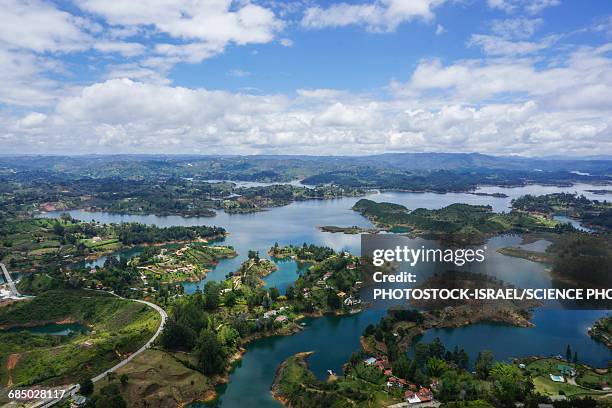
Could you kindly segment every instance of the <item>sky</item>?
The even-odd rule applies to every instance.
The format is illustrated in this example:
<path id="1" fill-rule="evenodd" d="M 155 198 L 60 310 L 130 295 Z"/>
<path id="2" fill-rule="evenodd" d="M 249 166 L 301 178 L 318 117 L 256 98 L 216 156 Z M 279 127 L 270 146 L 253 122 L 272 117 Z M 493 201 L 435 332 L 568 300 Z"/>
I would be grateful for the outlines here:
<path id="1" fill-rule="evenodd" d="M 84 0 L 62 1 L 36 0 L 0 0 L 0 154 L 118 154 L 122 153 L 363 155 L 387 152 L 476 152 L 498 155 L 548 156 L 552 155 L 587 156 L 612 154 L 612 2 L 608 0 L 366 0 L 355 1 L 279 0 Z"/>

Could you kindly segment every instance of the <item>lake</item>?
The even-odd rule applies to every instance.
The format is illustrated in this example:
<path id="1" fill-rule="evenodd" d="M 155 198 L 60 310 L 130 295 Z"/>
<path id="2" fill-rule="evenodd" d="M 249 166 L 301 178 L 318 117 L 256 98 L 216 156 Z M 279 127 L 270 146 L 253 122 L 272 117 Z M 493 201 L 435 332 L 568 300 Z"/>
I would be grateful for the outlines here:
<path id="1" fill-rule="evenodd" d="M 105 223 L 120 222 L 138 222 L 161 226 L 184 225 L 215 225 L 225 227 L 230 234 L 223 244 L 233 246 L 239 253 L 238 257 L 221 261 L 202 282 L 185 284 L 186 291 L 191 294 L 207 280 L 221 280 L 228 273 L 237 269 L 246 258 L 249 249 L 258 250 L 263 257 L 274 243 L 300 245 L 305 242 L 328 246 L 338 250 L 347 250 L 355 254 L 360 254 L 360 235 L 335 234 L 322 232 L 316 227 L 326 225 L 371 227 L 370 222 L 350 209 L 359 197 L 323 201 L 317 200 L 300 202 L 258 213 L 230 215 L 220 211 L 215 217 L 192 217 L 141 215 L 124 215 L 78 211 L 69 211 L 74 218 Z M 315 351 L 309 361 L 315 374 L 323 378 L 327 369 L 341 373 L 341 366 L 359 346 L 359 337 L 368 324 L 377 323 L 386 312 L 383 308 L 371 308 L 359 314 L 341 317 L 329 316 L 307 320 L 305 330 L 293 336 L 265 338 L 249 344 L 245 355 L 232 374 L 229 384 L 220 388 L 220 398 L 211 405 L 221 407 L 248 405 L 260 407 L 277 407 L 281 405 L 271 398 L 269 390 L 277 366 L 287 357 L 298 352 Z M 605 346 L 592 340 L 586 333 L 587 328 L 608 311 L 562 310 L 559 304 L 536 310 L 533 320 L 537 327 L 519 328 L 490 324 L 480 324 L 449 330 L 435 330 L 427 333 L 421 341 L 428 341 L 439 336 L 449 349 L 457 345 L 467 350 L 473 363 L 478 351 L 485 349 L 494 350 L 497 360 L 536 354 L 549 355 L 564 354 L 567 343 L 577 351 L 581 361 L 598 366 L 607 366 L 612 354 Z M 542 194 L 558 191 L 578 192 L 599 187 L 582 184 L 566 188 L 535 186 L 515 188 L 485 187 L 477 191 L 489 193 L 501 192 L 510 196 L 505 198 L 457 193 L 447 194 L 386 192 L 366 196 L 377 202 L 386 201 L 398 203 L 412 209 L 420 207 L 434 209 L 443 207 L 453 203 L 488 204 L 496 211 L 508 211 L 511 199 L 526 194 Z M 491 238 L 487 243 L 486 263 L 468 267 L 470 271 L 488 273 L 520 286 L 551 287 L 550 277 L 544 266 L 522 259 L 504 256 L 495 251 L 499 247 L 519 244 L 521 237 L 510 235 Z M 265 279 L 266 284 L 284 290 L 301 272 L 294 261 L 278 262 L 279 269 Z M 547 244 L 544 240 L 529 245 L 535 250 L 544 250 Z M 610 197 L 586 193 L 587 197 L 602 200 Z M 49 217 L 60 216 L 57 212 L 42 215 Z M 432 268 L 431 263 L 422 268 Z"/>

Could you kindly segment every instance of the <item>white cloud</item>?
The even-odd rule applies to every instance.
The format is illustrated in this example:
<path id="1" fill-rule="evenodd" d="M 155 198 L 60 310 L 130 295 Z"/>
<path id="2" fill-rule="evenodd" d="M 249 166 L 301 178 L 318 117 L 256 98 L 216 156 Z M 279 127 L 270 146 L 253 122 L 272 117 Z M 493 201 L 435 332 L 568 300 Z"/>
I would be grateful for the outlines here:
<path id="1" fill-rule="evenodd" d="M 152 25 L 159 32 L 165 33 L 175 38 L 208 44 L 208 48 L 221 49 L 229 43 L 239 44 L 266 43 L 272 41 L 276 32 L 283 27 L 282 21 L 278 20 L 271 10 L 254 4 L 227 0 L 189 0 L 144 2 L 117 0 L 77 0 L 77 4 L 84 10 L 104 17 L 108 23 L 120 26 L 145 28 Z"/>
<path id="2" fill-rule="evenodd" d="M 438 24 L 436 28 L 435 34 L 438 35 L 440 35 L 444 33 L 445 32 L 445 28 L 440 24 Z"/>
<path id="3" fill-rule="evenodd" d="M 491 23 L 492 32 L 497 35 L 507 39 L 526 39 L 531 37 L 544 22 L 544 20 L 540 18 L 534 19 L 517 18 L 513 19 L 495 20 Z"/>
<path id="4" fill-rule="evenodd" d="M 11 105 L 24 106 L 39 106 L 51 104 L 58 93 L 59 84 L 55 81 L 49 79 L 44 75 L 51 71 L 55 71 L 60 68 L 52 62 L 36 56 L 29 52 L 8 50 L 0 48 L 0 102 Z"/>
<path id="5" fill-rule="evenodd" d="M 318 89 L 299 89 L 295 92 L 301 97 L 309 99 L 332 99 L 337 98 L 347 93 L 341 90 L 333 89 L 320 88 Z"/>
<path id="6" fill-rule="evenodd" d="M 565 65 L 554 65 L 544 68 L 536 68 L 536 61 L 529 59 L 514 59 L 466 60 L 444 66 L 438 59 L 420 61 L 408 84 L 403 86 L 395 84 L 395 90 L 413 95 L 420 92 L 444 92 L 461 101 L 474 103 L 496 97 L 503 97 L 509 94 L 519 98 L 527 96 L 537 97 L 550 106 L 561 107 L 561 101 L 567 101 L 564 106 L 578 109 L 582 107 L 591 109 L 595 104 L 581 105 L 589 99 L 582 100 L 573 97 L 580 89 L 584 92 L 595 92 L 596 88 L 600 93 L 596 99 L 600 109 L 612 109 L 612 94 L 603 90 L 601 85 L 612 84 L 612 59 L 608 56 L 612 48 L 612 43 L 598 47 L 582 47 L 569 54 Z"/>
<path id="7" fill-rule="evenodd" d="M 44 123 L 47 119 L 47 115 L 37 112 L 31 112 L 19 121 L 19 126 L 23 128 L 37 127 Z"/>
<path id="8" fill-rule="evenodd" d="M 538 13 L 544 9 L 550 7 L 555 6 L 560 4 L 560 0 L 487 0 L 488 6 L 493 9 L 498 9 L 508 13 L 513 13 L 523 11 L 529 14 L 533 15 Z"/>
<path id="9" fill-rule="evenodd" d="M 288 38 L 284 38 L 280 40 L 280 44 L 285 47 L 292 47 L 293 45 L 293 41 L 290 39 Z"/>
<path id="10" fill-rule="evenodd" d="M 339 27 L 351 25 L 360 25 L 373 32 L 388 32 L 393 31 L 402 23 L 415 19 L 429 21 L 434 17 L 432 9 L 441 4 L 444 0 L 414 0 L 410 1 L 398 0 L 378 0 L 371 3 L 358 4 L 340 3 L 334 4 L 327 8 L 322 8 L 318 6 L 308 8 L 305 12 L 302 21 L 302 26 L 312 29 L 319 29 L 329 27 Z"/>
<path id="11" fill-rule="evenodd" d="M 331 106 L 326 109 L 314 118 L 314 124 L 326 127 L 354 127 L 358 128 L 369 127 L 373 120 L 376 109 L 376 105 L 370 105 L 365 107 L 361 106 L 348 106 L 340 102 L 336 102 Z"/>
<path id="12" fill-rule="evenodd" d="M 500 37 L 481 34 L 473 34 L 468 42 L 468 46 L 476 46 L 482 48 L 485 54 L 496 56 L 511 56 L 532 54 L 549 47 L 554 42 L 555 38 L 553 37 L 549 37 L 541 41 L 513 41 Z"/>
<path id="13" fill-rule="evenodd" d="M 83 23 L 81 19 L 73 16 L 67 12 L 61 11 L 42 1 L 32 0 L 19 1 L 15 0 L 1 0 L 0 5 L 0 45 L 12 49 L 26 49 L 38 52 L 76 51 L 86 49 L 90 40 L 89 36 L 78 27 Z"/>

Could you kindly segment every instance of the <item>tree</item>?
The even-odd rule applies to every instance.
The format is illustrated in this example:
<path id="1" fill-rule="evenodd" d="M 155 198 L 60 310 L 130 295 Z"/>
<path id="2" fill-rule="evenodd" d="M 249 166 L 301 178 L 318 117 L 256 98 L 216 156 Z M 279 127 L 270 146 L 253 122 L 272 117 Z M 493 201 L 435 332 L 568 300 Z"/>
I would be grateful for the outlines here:
<path id="1" fill-rule="evenodd" d="M 219 374 L 225 369 L 227 360 L 226 354 L 220 341 L 215 333 L 212 330 L 204 329 L 200 335 L 197 341 L 195 354 L 198 362 L 199 369 L 205 374 Z"/>
<path id="2" fill-rule="evenodd" d="M 439 359 L 443 358 L 445 354 L 445 348 L 440 339 L 440 338 L 436 337 L 430 345 L 429 348 L 430 355 L 431 357 L 435 357 Z"/>
<path id="3" fill-rule="evenodd" d="M 435 378 L 439 378 L 446 370 L 446 362 L 440 358 L 432 357 L 427 361 L 426 366 L 427 372 L 430 377 Z"/>
<path id="4" fill-rule="evenodd" d="M 92 394 L 94 390 L 94 385 L 91 379 L 87 378 L 80 384 L 80 388 L 79 392 L 84 396 L 88 396 Z"/>
<path id="5" fill-rule="evenodd" d="M 121 375 L 119 379 L 120 379 L 120 381 L 121 385 L 125 386 L 127 384 L 128 380 L 129 379 L 127 373 L 126 375 L 125 373 Z"/>
<path id="6" fill-rule="evenodd" d="M 407 357 L 403 353 L 397 360 L 393 362 L 392 366 L 392 370 L 395 376 L 400 378 L 407 379 L 411 377 L 410 367 L 410 363 Z"/>
<path id="7" fill-rule="evenodd" d="M 525 377 L 519 368 L 513 365 L 497 362 L 492 368 L 490 374 L 492 382 L 492 391 L 498 402 L 504 407 L 514 407 L 515 403 L 531 393 L 533 387 L 529 379 Z"/>
<path id="8" fill-rule="evenodd" d="M 220 300 L 220 289 L 217 283 L 211 281 L 206 283 L 203 293 L 205 305 L 206 309 L 215 309 L 219 306 Z"/>
<path id="9" fill-rule="evenodd" d="M 332 309 L 339 309 L 341 305 L 341 303 L 340 299 L 335 292 L 331 291 L 328 291 L 327 296 L 327 302 L 328 306 Z"/>
<path id="10" fill-rule="evenodd" d="M 295 297 L 296 291 L 294 287 L 290 285 L 290 286 L 287 287 L 285 291 L 285 294 L 288 300 L 293 300 Z"/>
<path id="11" fill-rule="evenodd" d="M 280 295 L 280 292 L 278 288 L 274 287 L 270 287 L 269 290 L 270 297 L 273 301 L 277 299 Z"/>
<path id="12" fill-rule="evenodd" d="M 487 379 L 490 371 L 493 365 L 494 359 L 493 353 L 488 350 L 484 350 L 479 352 L 475 363 L 475 368 L 477 377 L 483 380 Z"/>
<path id="13" fill-rule="evenodd" d="M 165 349 L 172 350 L 184 350 L 189 351 L 193 348 L 196 338 L 195 340 L 196 335 L 193 329 L 192 329 L 182 322 L 176 321 L 174 317 L 168 320 L 160 339 L 161 344 Z"/>
<path id="14" fill-rule="evenodd" d="M 225 295 L 225 300 L 224 302 L 226 306 L 231 307 L 235 305 L 236 303 L 237 298 L 235 293 L 232 291 L 233 292 L 228 292 L 226 296 Z"/>
<path id="15" fill-rule="evenodd" d="M 578 356 L 577 351 L 574 351 L 573 359 L 573 363 L 575 364 L 578 363 Z"/>
<path id="16" fill-rule="evenodd" d="M 427 378 L 420 369 L 417 368 L 413 377 L 414 382 L 419 385 L 423 385 L 427 384 L 428 380 Z"/>

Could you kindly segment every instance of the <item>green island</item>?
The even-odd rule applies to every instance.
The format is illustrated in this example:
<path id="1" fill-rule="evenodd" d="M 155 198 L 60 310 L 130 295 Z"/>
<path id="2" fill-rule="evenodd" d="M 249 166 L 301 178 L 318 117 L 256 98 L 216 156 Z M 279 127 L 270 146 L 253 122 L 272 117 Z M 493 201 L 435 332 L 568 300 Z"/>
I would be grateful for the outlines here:
<path id="1" fill-rule="evenodd" d="M 183 245 L 147 248 L 138 256 L 129 261 L 129 266 L 135 267 L 141 276 L 143 283 L 149 280 L 158 281 L 163 284 L 182 282 L 193 282 L 202 280 L 210 269 L 206 268 L 216 264 L 220 259 L 236 257 L 238 255 L 233 248 L 224 246 L 210 245 L 205 242 L 194 242 Z"/>
<path id="2" fill-rule="evenodd" d="M 160 317 L 158 313 L 146 305 L 119 298 L 102 292 L 79 290 L 50 290 L 35 297 L 8 305 L 0 308 L 0 383 L 7 386 L 24 387 L 35 385 L 48 387 L 79 382 L 94 376 L 116 364 L 140 347 L 152 337 L 160 323 Z M 32 334 L 27 329 L 51 324 L 62 325 L 78 325 L 82 328 L 65 336 Z"/>
<path id="3" fill-rule="evenodd" d="M 378 203 L 368 199 L 361 199 L 351 208 L 370 220 L 378 227 L 385 230 L 396 232 L 402 229 L 416 235 L 434 235 L 440 237 L 446 234 L 466 237 L 471 240 L 478 239 L 496 234 L 511 232 L 550 231 L 560 231 L 566 229 L 566 225 L 543 216 L 515 212 L 505 213 L 494 213 L 490 206 L 462 204 L 453 204 L 438 210 L 431 210 L 420 208 L 411 211 L 403 205 L 392 203 Z"/>
<path id="4" fill-rule="evenodd" d="M 587 226 L 603 230 L 608 230 L 612 229 L 612 203 L 606 201 L 590 200 L 582 195 L 563 193 L 555 193 L 540 196 L 526 195 L 516 199 L 512 200 L 512 205 L 515 210 L 525 212 L 532 214 L 542 214 L 547 216 L 560 215 L 565 215 L 571 218 L 582 221 Z"/>

